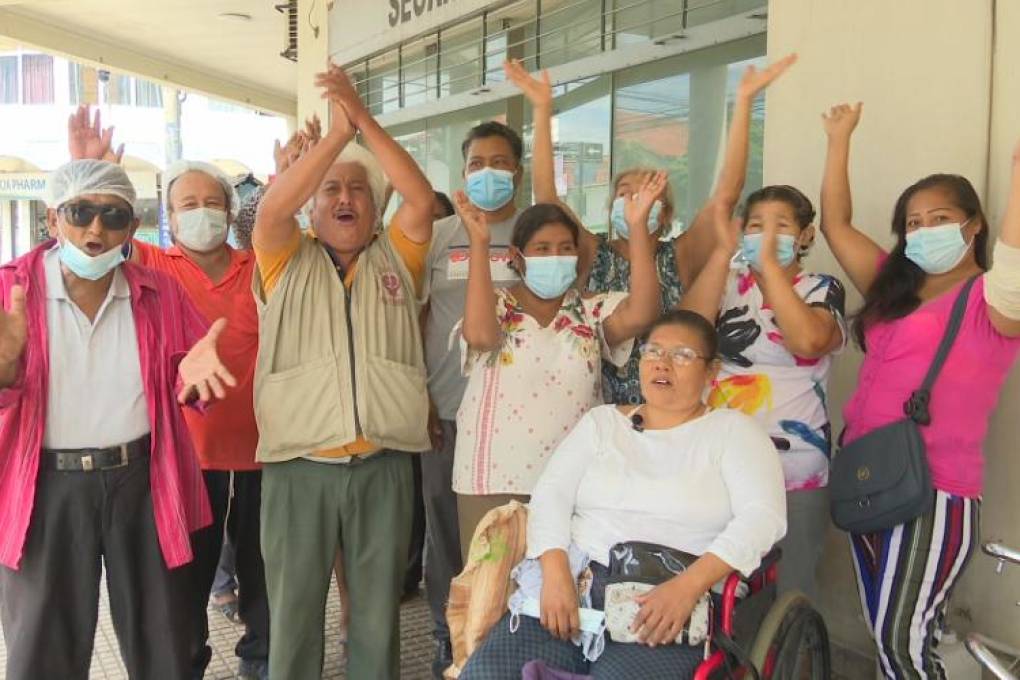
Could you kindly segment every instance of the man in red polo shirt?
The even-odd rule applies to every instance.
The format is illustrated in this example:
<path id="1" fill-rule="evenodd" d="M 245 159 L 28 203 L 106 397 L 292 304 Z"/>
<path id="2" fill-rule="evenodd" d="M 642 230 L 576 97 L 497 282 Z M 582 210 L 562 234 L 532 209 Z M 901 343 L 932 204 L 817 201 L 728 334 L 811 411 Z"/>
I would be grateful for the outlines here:
<path id="1" fill-rule="evenodd" d="M 164 172 L 165 204 L 175 245 L 166 251 L 135 240 L 130 260 L 167 274 L 181 284 L 193 304 L 209 322 L 225 317 L 228 322 L 218 342 L 220 359 L 237 380 L 237 387 L 202 414 L 186 408 L 184 414 L 201 466 L 213 514 L 213 525 L 191 535 L 195 559 L 191 566 L 193 581 L 193 677 L 200 680 L 211 658 L 208 636 L 207 605 L 224 538 L 224 527 L 235 548 L 238 589 L 238 611 L 247 629 L 234 649 L 240 660 L 238 677 L 260 679 L 268 675 L 269 617 L 260 539 L 261 472 L 254 459 L 258 436 L 253 407 L 253 379 L 258 342 L 258 318 L 251 288 L 255 258 L 250 252 L 233 249 L 226 243 L 230 224 L 240 205 L 229 177 L 208 163 L 178 161 Z M 90 122 L 87 107 L 82 107 L 69 121 L 69 142 L 72 158 L 102 158 L 109 155 L 112 132 Z"/>

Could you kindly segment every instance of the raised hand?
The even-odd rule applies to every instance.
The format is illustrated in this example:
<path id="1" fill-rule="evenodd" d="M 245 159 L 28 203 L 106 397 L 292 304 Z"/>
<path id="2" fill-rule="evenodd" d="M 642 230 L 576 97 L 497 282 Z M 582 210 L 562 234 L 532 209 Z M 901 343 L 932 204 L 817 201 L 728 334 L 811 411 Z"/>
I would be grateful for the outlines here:
<path id="1" fill-rule="evenodd" d="M 322 97 L 330 100 L 333 105 L 333 119 L 331 123 L 331 132 L 336 123 L 336 111 L 338 107 L 344 109 L 351 124 L 356 128 L 370 115 L 355 87 L 343 69 L 329 61 L 327 71 L 316 75 L 315 84 L 324 89 Z"/>
<path id="2" fill-rule="evenodd" d="M 490 231 L 489 226 L 481 210 L 471 202 L 463 191 L 456 191 L 454 195 L 454 202 L 457 213 L 464 224 L 471 243 L 488 244 L 490 240 Z"/>
<path id="3" fill-rule="evenodd" d="M 506 77 L 520 89 L 534 108 L 542 108 L 551 109 L 553 98 L 549 76 L 547 70 L 542 71 L 541 79 L 536 78 L 527 72 L 520 60 L 508 60 L 503 63 Z"/>
<path id="4" fill-rule="evenodd" d="M 305 143 L 305 133 L 299 131 L 291 135 L 286 144 L 281 146 L 279 140 L 275 140 L 273 153 L 276 170 L 276 175 L 281 175 L 299 158 Z"/>
<path id="5" fill-rule="evenodd" d="M 647 229 L 647 221 L 654 202 L 660 199 L 668 183 L 668 175 L 663 170 L 643 176 L 638 191 L 625 199 L 624 217 L 632 232 L 636 229 Z"/>
<path id="6" fill-rule="evenodd" d="M 742 220 L 732 215 L 732 207 L 728 202 L 717 200 L 711 205 L 711 212 L 716 243 L 716 248 L 724 251 L 729 255 L 733 255 L 737 249 L 742 231 Z"/>
<path id="7" fill-rule="evenodd" d="M 322 127 L 320 117 L 316 114 L 312 114 L 314 115 L 306 120 L 304 134 L 307 139 L 313 144 L 321 140 L 322 134 Z"/>
<path id="8" fill-rule="evenodd" d="M 854 105 L 842 104 L 831 107 L 828 113 L 822 113 L 823 126 L 829 138 L 844 139 L 849 139 L 860 120 L 863 105 L 861 101 Z"/>
<path id="9" fill-rule="evenodd" d="M 779 262 L 777 244 L 778 244 L 777 231 L 775 225 L 767 221 L 762 224 L 762 230 L 760 258 L 761 265 L 763 270 L 772 265 L 781 266 Z"/>
<path id="10" fill-rule="evenodd" d="M 797 61 L 798 57 L 797 53 L 793 53 L 759 71 L 754 65 L 749 65 L 746 69 L 738 86 L 737 92 L 739 97 L 746 99 L 752 99 L 789 69 L 789 67 Z"/>
<path id="11" fill-rule="evenodd" d="M 124 151 L 123 143 L 116 151 L 112 151 L 112 145 L 114 126 L 102 129 L 100 109 L 96 110 L 91 124 L 89 105 L 81 105 L 68 119 L 68 140 L 69 152 L 72 160 L 86 159 L 103 160 L 120 164 Z"/>
<path id="12" fill-rule="evenodd" d="M 221 361 L 216 348 L 216 341 L 228 323 L 224 317 L 214 322 L 205 336 L 193 346 L 180 363 L 179 373 L 184 385 L 177 396 L 180 404 L 188 403 L 197 395 L 201 401 L 208 401 L 214 396 L 220 400 L 226 396 L 226 386 L 233 387 L 237 386 L 237 381 Z"/>
<path id="13" fill-rule="evenodd" d="M 25 296 L 24 289 L 20 286 L 13 286 L 10 293 L 10 308 L 7 312 L 0 308 L 0 373 L 5 374 L 13 380 L 17 364 L 21 357 L 27 342 L 27 318 L 25 308 Z"/>

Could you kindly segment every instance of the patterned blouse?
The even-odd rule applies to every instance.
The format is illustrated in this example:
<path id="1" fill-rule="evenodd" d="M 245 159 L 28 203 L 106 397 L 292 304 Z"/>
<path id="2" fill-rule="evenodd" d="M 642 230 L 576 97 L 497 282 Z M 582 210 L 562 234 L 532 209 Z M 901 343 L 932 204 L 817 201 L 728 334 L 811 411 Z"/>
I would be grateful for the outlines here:
<path id="1" fill-rule="evenodd" d="M 464 373 L 469 379 L 457 416 L 457 433 L 453 474 L 453 491 L 462 494 L 530 494 L 550 455 L 586 412 L 602 403 L 598 366 L 601 358 L 621 363 L 630 355 L 633 341 L 626 341 L 613 348 L 607 346 L 602 325 L 626 295 L 618 292 L 584 298 L 573 288 L 566 294 L 556 318 L 545 328 L 523 310 L 508 289 L 498 289 L 496 310 L 503 337 L 502 347 L 487 353 L 469 350 L 461 334 L 461 323 L 454 327 L 451 339 L 460 338 Z"/>
<path id="2" fill-rule="evenodd" d="M 606 237 L 600 237 L 587 289 L 594 293 L 617 292 L 628 292 L 630 283 L 630 262 L 611 246 Z M 602 364 L 603 391 L 605 403 L 626 404 L 639 404 L 643 401 L 640 390 L 638 346 L 636 342 L 628 361 L 620 368 L 604 360 Z M 683 293 L 675 256 L 676 240 L 656 241 L 655 263 L 661 290 L 661 311 L 665 312 L 679 304 Z"/>
<path id="3" fill-rule="evenodd" d="M 819 488 L 827 485 L 832 438 L 827 401 L 827 385 L 833 356 L 845 347 L 848 335 L 844 316 L 845 292 L 839 280 L 831 276 L 804 272 L 793 280 L 794 290 L 807 305 L 828 311 L 834 318 L 842 335 L 842 345 L 832 353 L 819 358 L 804 358 L 793 355 L 786 347 L 773 310 L 766 303 L 752 271 L 746 266 L 730 274 L 717 325 L 722 367 L 708 402 L 714 408 L 735 408 L 753 417 L 766 429 L 779 451 L 788 491 Z"/>

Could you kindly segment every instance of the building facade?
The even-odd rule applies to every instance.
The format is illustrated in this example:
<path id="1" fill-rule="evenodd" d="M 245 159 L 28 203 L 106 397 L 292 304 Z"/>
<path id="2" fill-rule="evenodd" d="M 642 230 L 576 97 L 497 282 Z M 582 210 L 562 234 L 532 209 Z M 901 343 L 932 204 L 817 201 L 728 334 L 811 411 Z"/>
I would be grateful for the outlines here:
<path id="1" fill-rule="evenodd" d="M 153 243 L 167 243 L 165 216 L 161 209 L 162 183 L 161 172 L 172 161 L 181 157 L 211 161 L 229 174 L 252 174 L 263 179 L 273 171 L 272 142 L 287 135 L 287 123 L 282 117 L 262 115 L 237 105 L 159 85 L 143 79 L 91 67 L 47 54 L 17 48 L 0 51 L 0 263 L 19 256 L 48 237 L 45 225 L 45 197 L 48 173 L 67 160 L 67 118 L 79 104 L 89 104 L 101 111 L 103 126 L 115 125 L 115 143 L 127 146 L 123 162 L 139 194 L 138 208 L 141 225 L 137 237 Z"/>

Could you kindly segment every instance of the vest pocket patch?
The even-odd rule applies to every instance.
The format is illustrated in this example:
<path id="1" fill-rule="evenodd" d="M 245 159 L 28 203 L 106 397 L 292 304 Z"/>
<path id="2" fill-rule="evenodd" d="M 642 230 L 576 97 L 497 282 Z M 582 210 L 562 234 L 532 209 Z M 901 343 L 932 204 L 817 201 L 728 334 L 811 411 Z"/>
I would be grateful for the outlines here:
<path id="1" fill-rule="evenodd" d="M 395 272 L 391 270 L 384 270 L 378 274 L 380 294 L 384 303 L 395 305 L 403 305 L 405 301 L 405 297 L 402 282 L 400 276 Z"/>

